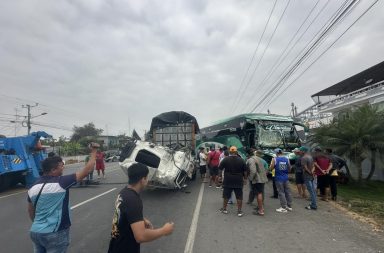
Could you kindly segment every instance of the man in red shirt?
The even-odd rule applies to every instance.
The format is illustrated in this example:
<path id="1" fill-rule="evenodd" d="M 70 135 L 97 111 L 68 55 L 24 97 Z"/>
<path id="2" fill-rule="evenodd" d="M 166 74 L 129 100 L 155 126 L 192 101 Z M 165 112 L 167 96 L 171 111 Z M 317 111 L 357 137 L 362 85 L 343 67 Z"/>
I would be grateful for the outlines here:
<path id="1" fill-rule="evenodd" d="M 216 186 L 216 188 L 220 188 L 218 182 L 219 165 L 220 161 L 220 155 L 221 155 L 219 151 L 216 151 L 214 146 L 212 146 L 208 155 L 207 163 L 209 168 L 210 176 L 210 180 L 209 187 L 212 187 L 212 182 L 214 182 Z"/>
<path id="2" fill-rule="evenodd" d="M 332 170 L 332 162 L 328 156 L 324 154 L 320 148 L 315 148 L 315 157 L 314 161 L 315 169 L 315 173 L 317 176 L 318 184 L 319 190 L 320 188 L 321 199 L 324 201 L 328 201 L 329 190 L 330 184 L 330 177 L 329 172 L 331 168 Z"/>

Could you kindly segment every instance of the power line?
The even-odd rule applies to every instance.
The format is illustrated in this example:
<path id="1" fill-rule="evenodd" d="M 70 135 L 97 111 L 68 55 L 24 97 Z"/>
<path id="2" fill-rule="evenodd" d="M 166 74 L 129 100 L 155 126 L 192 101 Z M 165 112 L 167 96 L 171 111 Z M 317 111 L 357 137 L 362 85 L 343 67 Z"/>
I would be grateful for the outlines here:
<path id="1" fill-rule="evenodd" d="M 275 84 L 263 98 L 253 107 L 252 111 L 255 111 L 257 107 L 259 107 L 268 97 L 272 96 L 275 91 L 279 89 L 284 83 L 297 69 L 313 52 L 320 44 L 329 34 L 340 22 L 342 20 L 350 13 L 349 10 L 353 9 L 356 5 L 357 0 L 353 0 L 345 9 L 344 7 L 341 11 L 337 11 L 337 15 L 333 17 L 331 21 L 326 26 L 325 30 L 320 29 L 320 34 L 313 43 L 311 41 L 307 47 L 306 51 L 300 57 L 300 55 L 293 61 L 293 65 L 291 65 L 286 73 L 281 76 L 279 80 Z M 299 58 L 295 63 L 294 61 L 298 58 Z"/>
<path id="2" fill-rule="evenodd" d="M 244 89 L 241 96 L 240 95 L 239 101 L 241 101 L 242 96 L 243 98 L 244 93 L 248 88 L 250 83 L 252 82 L 253 78 L 259 67 L 263 59 L 266 52 L 267 51 L 274 36 L 286 11 L 291 1 L 292 0 L 288 0 L 286 5 L 281 15 L 280 16 L 278 21 L 274 29 L 272 34 L 269 39 L 265 48 L 261 56 L 248 81 L 245 88 Z M 237 107 L 233 108 L 236 109 L 236 108 Z"/>
<path id="3" fill-rule="evenodd" d="M 312 25 L 314 22 L 324 10 L 327 5 L 329 4 L 330 0 L 327 1 L 317 14 L 312 20 L 307 27 L 302 33 L 292 46 L 288 52 L 287 51 L 289 47 L 299 32 L 311 15 L 316 8 L 320 0 L 318 0 L 307 15 L 286 46 L 282 53 L 281 53 L 279 57 L 274 63 L 263 80 L 262 80 L 258 86 L 258 87 L 262 87 L 283 62 L 297 44 Z M 246 106 L 251 104 L 252 100 L 257 94 L 258 90 L 255 88 L 253 94 L 245 105 Z M 245 111 L 245 109 L 243 106 L 243 111 Z"/>
<path id="4" fill-rule="evenodd" d="M 341 34 L 340 35 L 333 43 L 316 58 L 306 69 L 291 82 L 288 85 L 280 94 L 276 96 L 276 98 L 280 96 L 293 84 L 310 68 L 330 49 L 333 45 L 349 31 L 365 14 L 372 9 L 372 7 L 380 0 L 375 0 L 358 18 Z"/>
<path id="5" fill-rule="evenodd" d="M 243 86 L 244 82 L 245 81 L 253 62 L 258 50 L 265 33 L 268 26 L 271 18 L 276 6 L 277 2 L 277 0 L 275 0 L 275 1 L 272 8 L 266 23 L 264 27 L 263 31 L 259 40 L 256 48 L 252 56 L 245 74 L 244 75 L 240 85 L 236 96 L 231 108 L 235 108 L 237 106 L 238 98 L 239 100 L 241 96 L 239 96 Z"/>
<path id="6" fill-rule="evenodd" d="M 280 76 L 277 79 L 274 86 L 268 90 L 268 95 L 264 95 L 261 99 L 261 102 L 256 105 L 251 111 L 254 111 L 269 95 L 272 92 L 277 88 L 282 81 L 286 80 L 289 76 L 293 74 L 295 70 L 299 65 L 297 65 L 303 61 L 299 61 L 304 57 L 299 53 L 288 65 L 282 72 Z M 349 1 L 350 0 L 346 0 L 338 9 L 328 20 L 318 31 L 313 37 L 304 47 L 301 51 L 302 52 L 306 52 L 304 55 L 310 50 L 313 45 L 315 45 L 316 39 L 318 40 L 322 37 L 321 35 L 324 30 L 328 27 L 333 24 L 337 16 L 339 16 L 342 11 L 345 7 Z M 304 32 L 291 48 L 289 51 L 289 54 L 295 46 L 302 37 L 309 27 L 308 26 L 305 32 Z M 315 41 L 313 44 L 314 39 Z"/>
<path id="7" fill-rule="evenodd" d="M 306 52 L 295 64 L 292 68 L 291 73 L 283 79 L 278 82 L 275 86 L 273 90 L 268 96 L 263 98 L 269 100 L 263 105 L 262 109 L 271 104 L 273 97 L 281 88 L 285 83 L 297 70 L 300 65 L 301 65 L 312 55 L 316 48 L 320 47 L 320 45 L 325 41 L 322 39 L 327 37 L 329 33 L 336 29 L 336 26 L 346 18 L 353 10 L 356 7 L 360 0 L 354 0 L 344 9 L 339 9 L 338 15 L 333 18 L 331 23 L 325 27 L 326 28 L 316 40 L 309 48 Z M 341 8 L 345 6 L 344 3 Z M 296 56 L 295 60 L 299 58 Z"/>

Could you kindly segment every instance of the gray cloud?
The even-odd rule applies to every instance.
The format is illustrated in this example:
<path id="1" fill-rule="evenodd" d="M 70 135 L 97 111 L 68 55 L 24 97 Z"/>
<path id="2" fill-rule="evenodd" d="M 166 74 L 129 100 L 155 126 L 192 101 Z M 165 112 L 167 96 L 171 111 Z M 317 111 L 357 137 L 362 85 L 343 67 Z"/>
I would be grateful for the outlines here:
<path id="1" fill-rule="evenodd" d="M 26 1 L 19 0 L 0 2 L 0 74 L 1 90 L 0 94 L 39 102 L 43 105 L 35 109 L 35 113 L 47 111 L 48 115 L 41 117 L 39 121 L 69 128 L 92 121 L 99 127 L 108 129 L 110 135 L 128 131 L 128 118 L 131 122 L 131 128 L 136 127 L 140 133 L 147 129 L 153 116 L 168 110 L 185 110 L 195 115 L 202 126 L 218 119 L 232 115 L 231 106 L 272 6 L 272 1 L 100 1 Z M 310 95 L 383 60 L 384 53 L 381 45 L 384 38 L 382 16 L 384 9 L 383 3 L 379 2 L 370 13 L 348 32 L 345 37 L 341 40 L 285 93 L 269 106 L 272 112 L 285 114 L 289 112 L 290 103 L 295 102 L 301 110 L 312 103 Z M 316 1 L 291 1 L 289 8 L 267 51 L 254 78 L 244 96 L 240 108 L 251 108 L 244 103 L 250 100 L 254 104 L 264 94 L 283 69 L 299 52 L 325 21 L 338 7 L 342 2 L 332 1 L 325 11 L 270 81 L 263 87 L 257 87 L 313 5 Z M 363 1 L 332 35 L 329 39 L 309 61 L 310 62 L 368 6 L 368 2 Z M 279 2 L 256 58 L 258 60 L 286 2 Z M 1 96 L 1 113 L 14 114 L 14 108 L 28 102 Z M 45 129 L 55 135 L 70 135 L 70 132 L 52 129 Z M 321 0 L 317 10 L 327 2 Z M 257 88 L 256 97 L 250 97 Z M 11 133 L 11 124 L 5 130 Z M 3 121 L 0 128 L 7 126 Z"/>

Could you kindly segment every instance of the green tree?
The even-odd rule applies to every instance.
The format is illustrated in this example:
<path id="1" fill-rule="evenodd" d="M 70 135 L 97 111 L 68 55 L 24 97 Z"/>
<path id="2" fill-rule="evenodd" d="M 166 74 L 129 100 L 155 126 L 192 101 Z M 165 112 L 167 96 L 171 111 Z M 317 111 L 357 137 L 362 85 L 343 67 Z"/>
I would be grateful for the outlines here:
<path id="1" fill-rule="evenodd" d="M 351 160 L 357 166 L 357 179 L 360 183 L 363 179 L 362 174 L 362 162 L 367 158 L 371 159 L 371 164 L 372 164 L 370 172 L 366 179 L 369 180 L 372 176 L 375 170 L 376 165 L 375 161 L 377 151 L 384 152 L 384 133 L 383 129 L 384 123 L 384 114 L 378 111 L 377 107 L 369 105 L 365 105 L 353 110 L 346 111 L 346 117 L 342 118 L 336 119 L 330 124 L 322 126 L 314 130 L 314 134 L 312 136 L 312 141 L 326 147 L 332 147 L 337 154 L 345 156 Z"/>
<path id="2" fill-rule="evenodd" d="M 86 125 L 80 127 L 78 126 L 74 126 L 73 129 L 73 133 L 71 137 L 71 141 L 78 141 L 82 138 L 86 137 L 90 137 L 99 136 L 103 131 L 103 129 L 97 129 L 94 124 L 95 123 L 89 122 L 91 123 L 85 124 Z"/>
<path id="3" fill-rule="evenodd" d="M 67 142 L 63 145 L 62 149 L 65 154 L 65 155 L 70 156 L 78 155 L 81 150 L 81 145 L 79 143 L 75 142 Z"/>

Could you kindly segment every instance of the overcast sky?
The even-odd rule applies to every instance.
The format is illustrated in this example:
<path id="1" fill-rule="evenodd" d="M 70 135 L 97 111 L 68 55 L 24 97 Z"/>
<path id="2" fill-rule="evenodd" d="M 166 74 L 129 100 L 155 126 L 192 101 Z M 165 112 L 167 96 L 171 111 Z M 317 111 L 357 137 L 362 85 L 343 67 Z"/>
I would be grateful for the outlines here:
<path id="1" fill-rule="evenodd" d="M 57 137 L 61 135 L 70 136 L 73 125 L 79 126 L 92 121 L 107 134 L 129 133 L 134 127 L 141 135 L 149 126 L 153 117 L 163 112 L 174 110 L 183 110 L 195 116 L 202 127 L 222 118 L 250 111 L 267 92 L 290 63 L 295 58 L 344 1 L 332 0 L 291 0 L 268 48 L 268 41 L 289 0 L 278 0 L 275 8 L 248 75 L 242 87 L 249 83 L 247 90 L 238 92 L 275 0 L 238 0 L 230 1 L 218 0 L 206 1 L 194 0 L 166 1 L 92 0 L 84 1 L 78 0 L 56 1 L 48 0 L 0 1 L 0 134 L 15 135 L 15 125 L 9 122 L 17 107 L 19 114 L 25 115 L 27 111 L 20 106 L 37 102 L 39 106 L 32 109 L 32 115 L 49 114 L 34 119 L 36 123 L 62 128 L 57 129 L 33 125 L 32 130 L 44 130 Z M 355 25 L 318 61 L 282 95 L 255 112 L 266 112 L 268 107 L 272 113 L 288 115 L 291 102 L 295 103 L 300 111 L 312 104 L 311 95 L 346 78 L 382 61 L 384 57 L 384 2 L 380 1 Z M 296 73 L 296 77 L 320 54 L 374 1 L 370 0 L 361 0 L 357 6 Z M 260 83 L 266 76 L 310 11 L 318 3 L 300 32 L 304 30 L 319 12 L 318 17 L 267 82 Z M 25 134 L 27 129 L 18 124 L 16 134 Z M 234 108 L 236 95 L 241 93 L 240 104 Z M 252 79 L 248 79 L 259 61 L 259 65 Z M 295 79 L 295 74 L 287 81 Z"/>

